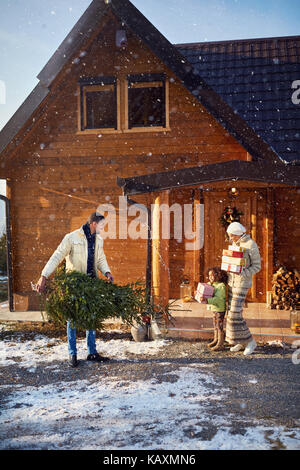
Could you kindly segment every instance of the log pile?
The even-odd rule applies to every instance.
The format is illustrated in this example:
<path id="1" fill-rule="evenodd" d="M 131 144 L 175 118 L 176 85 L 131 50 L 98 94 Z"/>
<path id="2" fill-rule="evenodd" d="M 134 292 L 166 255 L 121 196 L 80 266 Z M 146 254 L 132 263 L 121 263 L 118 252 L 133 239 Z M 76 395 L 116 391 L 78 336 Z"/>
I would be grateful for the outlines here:
<path id="1" fill-rule="evenodd" d="M 289 270 L 283 267 L 280 267 L 273 276 L 272 285 L 272 299 L 271 308 L 282 309 L 290 310 L 295 309 L 300 306 L 300 275 L 298 270 Z"/>

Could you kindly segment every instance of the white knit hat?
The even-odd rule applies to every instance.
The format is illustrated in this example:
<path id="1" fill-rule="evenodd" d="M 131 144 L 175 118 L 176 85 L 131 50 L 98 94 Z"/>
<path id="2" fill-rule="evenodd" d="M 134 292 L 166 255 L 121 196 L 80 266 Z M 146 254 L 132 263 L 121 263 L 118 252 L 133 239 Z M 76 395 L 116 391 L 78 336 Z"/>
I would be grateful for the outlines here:
<path id="1" fill-rule="evenodd" d="M 227 233 L 229 233 L 233 235 L 241 235 L 245 233 L 246 232 L 246 228 L 241 224 L 237 222 L 234 222 L 230 224 L 227 229 Z"/>

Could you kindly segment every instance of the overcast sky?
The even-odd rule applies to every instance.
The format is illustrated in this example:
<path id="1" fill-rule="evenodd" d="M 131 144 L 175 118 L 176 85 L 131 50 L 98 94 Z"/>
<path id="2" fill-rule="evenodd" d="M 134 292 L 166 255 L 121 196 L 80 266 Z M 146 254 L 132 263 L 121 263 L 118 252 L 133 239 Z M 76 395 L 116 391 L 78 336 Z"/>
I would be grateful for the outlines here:
<path id="1" fill-rule="evenodd" d="M 91 0 L 0 0 L 1 11 L 0 20 L 0 129 L 4 126 L 38 82 L 36 77 L 60 44 L 91 2 Z M 132 2 L 154 25 L 172 43 L 198 42 L 296 35 L 300 34 L 300 0 L 132 0 Z M 0 228 L 2 224 L 3 214 L 2 204 L 0 200 Z"/>

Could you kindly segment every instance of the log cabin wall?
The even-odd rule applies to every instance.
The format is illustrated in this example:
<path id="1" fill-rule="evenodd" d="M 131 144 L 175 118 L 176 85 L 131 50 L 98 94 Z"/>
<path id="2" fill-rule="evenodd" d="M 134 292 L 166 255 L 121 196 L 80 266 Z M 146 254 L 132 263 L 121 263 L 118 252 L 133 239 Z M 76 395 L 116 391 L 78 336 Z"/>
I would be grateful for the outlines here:
<path id="1" fill-rule="evenodd" d="M 38 309 L 36 298 L 30 291 L 30 281 L 37 281 L 43 267 L 66 233 L 80 227 L 90 213 L 103 203 L 111 203 L 117 207 L 121 189 L 115 184 L 117 176 L 125 177 L 232 160 L 247 160 L 247 152 L 201 105 L 196 98 L 185 89 L 176 77 L 152 53 L 140 40 L 127 31 L 128 44 L 125 50 L 115 47 L 115 31 L 123 27 L 113 19 L 101 27 L 92 40 L 63 71 L 52 86 L 50 95 L 45 102 L 43 112 L 23 141 L 11 154 L 7 166 L 1 168 L 1 177 L 9 177 L 8 184 L 11 198 L 13 267 L 15 310 Z M 169 108 L 170 130 L 159 132 L 146 128 L 144 132 L 103 133 L 85 134 L 78 132 L 78 80 L 83 76 L 87 77 L 112 75 L 123 80 L 127 74 L 158 73 L 166 73 L 169 83 Z M 104 246 L 108 261 L 117 283 L 123 283 L 145 277 L 147 245 L 146 240 L 111 240 L 107 239 Z M 181 254 L 174 240 L 171 250 L 173 256 L 171 261 L 173 265 Z M 120 117 L 124 120 L 124 109 L 120 109 Z"/>
<path id="2" fill-rule="evenodd" d="M 286 267 L 288 269 L 299 269 L 300 265 L 300 193 L 299 189 L 287 188 L 282 188 L 274 191 L 275 222 L 274 227 L 274 270 L 282 266 Z"/>

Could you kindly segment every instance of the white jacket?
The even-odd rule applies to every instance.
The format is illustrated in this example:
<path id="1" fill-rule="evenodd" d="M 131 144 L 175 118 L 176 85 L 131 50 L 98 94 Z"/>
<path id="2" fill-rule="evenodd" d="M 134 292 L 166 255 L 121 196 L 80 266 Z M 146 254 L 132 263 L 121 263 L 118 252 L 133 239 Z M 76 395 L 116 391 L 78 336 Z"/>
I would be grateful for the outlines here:
<path id="1" fill-rule="evenodd" d="M 252 287 L 252 276 L 257 273 L 261 270 L 261 259 L 259 249 L 257 245 L 251 238 L 249 234 L 245 234 L 235 243 L 232 245 L 242 246 L 245 250 L 244 254 L 245 260 L 245 267 L 242 274 L 228 273 L 228 284 L 233 287 L 250 288 Z"/>
<path id="2" fill-rule="evenodd" d="M 70 233 L 65 236 L 60 244 L 52 255 L 42 271 L 42 276 L 49 277 L 56 269 L 63 260 L 66 259 L 66 270 L 71 271 L 75 270 L 81 273 L 87 273 L 88 242 L 82 227 Z M 95 243 L 94 270 L 98 278 L 98 269 L 105 275 L 110 269 L 107 263 L 103 248 L 103 238 L 97 233 Z"/>

